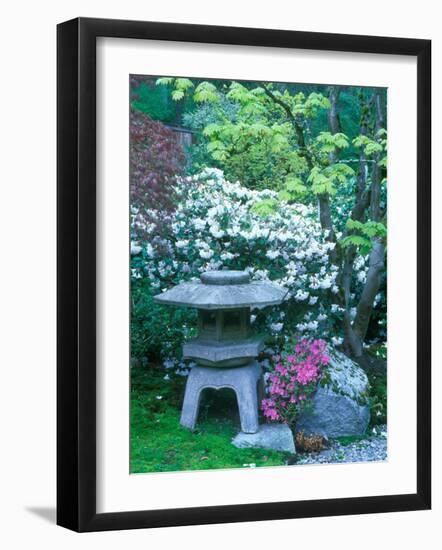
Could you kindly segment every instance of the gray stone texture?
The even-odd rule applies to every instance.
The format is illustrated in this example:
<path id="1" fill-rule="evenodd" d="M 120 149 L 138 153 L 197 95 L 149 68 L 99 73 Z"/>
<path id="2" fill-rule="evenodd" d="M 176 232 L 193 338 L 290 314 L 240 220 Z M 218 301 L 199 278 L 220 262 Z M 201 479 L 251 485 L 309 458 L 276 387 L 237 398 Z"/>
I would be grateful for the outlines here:
<path id="1" fill-rule="evenodd" d="M 183 358 L 194 360 L 199 364 L 207 366 L 220 367 L 230 367 L 243 365 L 248 363 L 256 357 L 263 348 L 262 338 L 254 337 L 246 340 L 235 342 L 212 342 L 196 339 L 191 340 L 183 345 Z"/>
<path id="2" fill-rule="evenodd" d="M 296 453 L 293 435 L 289 427 L 284 424 L 262 424 L 256 433 L 250 434 L 241 432 L 232 440 L 232 444 L 239 448 L 261 448 L 288 452 L 292 454 Z"/>
<path id="3" fill-rule="evenodd" d="M 199 309 L 233 309 L 242 307 L 259 308 L 280 304 L 288 293 L 287 289 L 273 283 L 265 281 L 254 281 L 249 283 L 245 282 L 249 277 L 248 272 L 224 271 L 205 272 L 201 277 L 203 281 L 210 281 L 207 283 L 200 281 L 182 283 L 154 297 L 156 302 L 169 305 L 193 307 Z M 239 284 L 233 284 L 229 281 L 239 281 L 244 281 Z"/>
<path id="4" fill-rule="evenodd" d="M 236 392 L 242 431 L 246 433 L 254 433 L 258 431 L 258 395 L 257 386 L 262 384 L 261 369 L 258 363 L 254 362 L 247 366 L 236 368 L 219 368 L 196 366 L 192 368 L 187 381 L 181 416 L 181 425 L 193 430 L 196 425 L 201 395 L 202 391 L 207 388 L 219 389 L 224 388 L 231 388 Z"/>
<path id="5" fill-rule="evenodd" d="M 331 360 L 325 371 L 325 378 L 327 382 L 324 386 L 319 386 L 313 398 L 312 410 L 303 414 L 298 421 L 296 431 L 303 431 L 307 435 L 321 435 L 330 438 L 343 436 L 362 435 L 366 432 L 370 418 L 369 408 L 367 398 L 369 387 L 367 376 L 362 369 L 342 353 L 334 351 L 331 355 Z"/>
<path id="6" fill-rule="evenodd" d="M 249 273 L 245 271 L 227 270 L 223 270 L 219 271 L 212 271 L 204 272 L 200 277 L 202 284 L 223 285 L 242 284 L 246 284 L 250 283 L 250 277 Z"/>

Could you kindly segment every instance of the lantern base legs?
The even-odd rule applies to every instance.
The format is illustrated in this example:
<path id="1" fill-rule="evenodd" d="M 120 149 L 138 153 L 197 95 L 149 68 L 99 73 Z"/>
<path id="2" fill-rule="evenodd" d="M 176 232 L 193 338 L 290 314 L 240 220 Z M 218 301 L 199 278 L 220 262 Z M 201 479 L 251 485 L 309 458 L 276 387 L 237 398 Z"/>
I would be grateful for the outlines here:
<path id="1" fill-rule="evenodd" d="M 195 428 L 197 420 L 201 395 L 202 391 L 207 388 L 219 389 L 224 388 L 230 388 L 234 390 L 237 397 L 242 433 L 255 433 L 259 430 L 258 417 L 258 401 L 262 394 L 262 383 L 261 368 L 255 360 L 248 365 L 234 368 L 217 368 L 196 366 L 192 368 L 187 380 L 181 416 L 181 425 L 192 430 Z"/>

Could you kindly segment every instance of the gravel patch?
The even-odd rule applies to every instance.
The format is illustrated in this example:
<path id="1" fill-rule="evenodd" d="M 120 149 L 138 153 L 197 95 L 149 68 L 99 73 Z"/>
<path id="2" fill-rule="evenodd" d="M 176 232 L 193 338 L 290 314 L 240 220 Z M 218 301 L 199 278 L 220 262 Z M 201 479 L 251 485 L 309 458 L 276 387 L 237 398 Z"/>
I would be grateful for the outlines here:
<path id="1" fill-rule="evenodd" d="M 363 439 L 347 444 L 343 444 L 336 440 L 330 440 L 329 448 L 319 452 L 305 453 L 300 453 L 296 455 L 296 465 L 311 464 L 340 463 L 378 461 L 383 461 L 387 459 L 387 425 L 382 425 L 372 428 L 370 434 Z"/>

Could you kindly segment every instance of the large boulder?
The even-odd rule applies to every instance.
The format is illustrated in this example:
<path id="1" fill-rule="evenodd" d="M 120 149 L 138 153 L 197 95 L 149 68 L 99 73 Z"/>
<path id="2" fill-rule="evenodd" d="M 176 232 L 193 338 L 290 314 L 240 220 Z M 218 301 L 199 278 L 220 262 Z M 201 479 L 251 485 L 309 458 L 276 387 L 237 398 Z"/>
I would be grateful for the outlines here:
<path id="1" fill-rule="evenodd" d="M 342 436 L 362 435 L 366 432 L 370 418 L 369 406 L 368 402 L 369 384 L 366 374 L 361 368 L 344 354 L 334 350 L 330 355 L 330 361 L 325 370 L 312 401 L 311 410 L 305 411 L 299 419 L 296 428 L 297 432 L 302 431 L 307 435 L 320 435 L 330 438 Z"/>

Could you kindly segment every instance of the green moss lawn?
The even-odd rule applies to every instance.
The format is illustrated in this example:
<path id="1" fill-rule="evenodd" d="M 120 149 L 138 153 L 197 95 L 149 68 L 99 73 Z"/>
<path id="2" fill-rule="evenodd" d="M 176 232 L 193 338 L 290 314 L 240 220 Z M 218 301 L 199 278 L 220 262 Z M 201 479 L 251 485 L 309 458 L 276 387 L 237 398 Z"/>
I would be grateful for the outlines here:
<path id="1" fill-rule="evenodd" d="M 161 367 L 156 370 L 132 369 L 131 410 L 131 446 L 130 469 L 131 473 L 159 472 L 224 468 L 271 466 L 284 465 L 289 455 L 285 453 L 258 449 L 238 449 L 231 444 L 231 440 L 240 429 L 234 392 L 227 390 L 214 391 L 206 390 L 201 401 L 200 412 L 197 429 L 192 432 L 180 426 L 179 421 L 185 378 L 175 377 L 165 381 L 165 369 Z"/>

